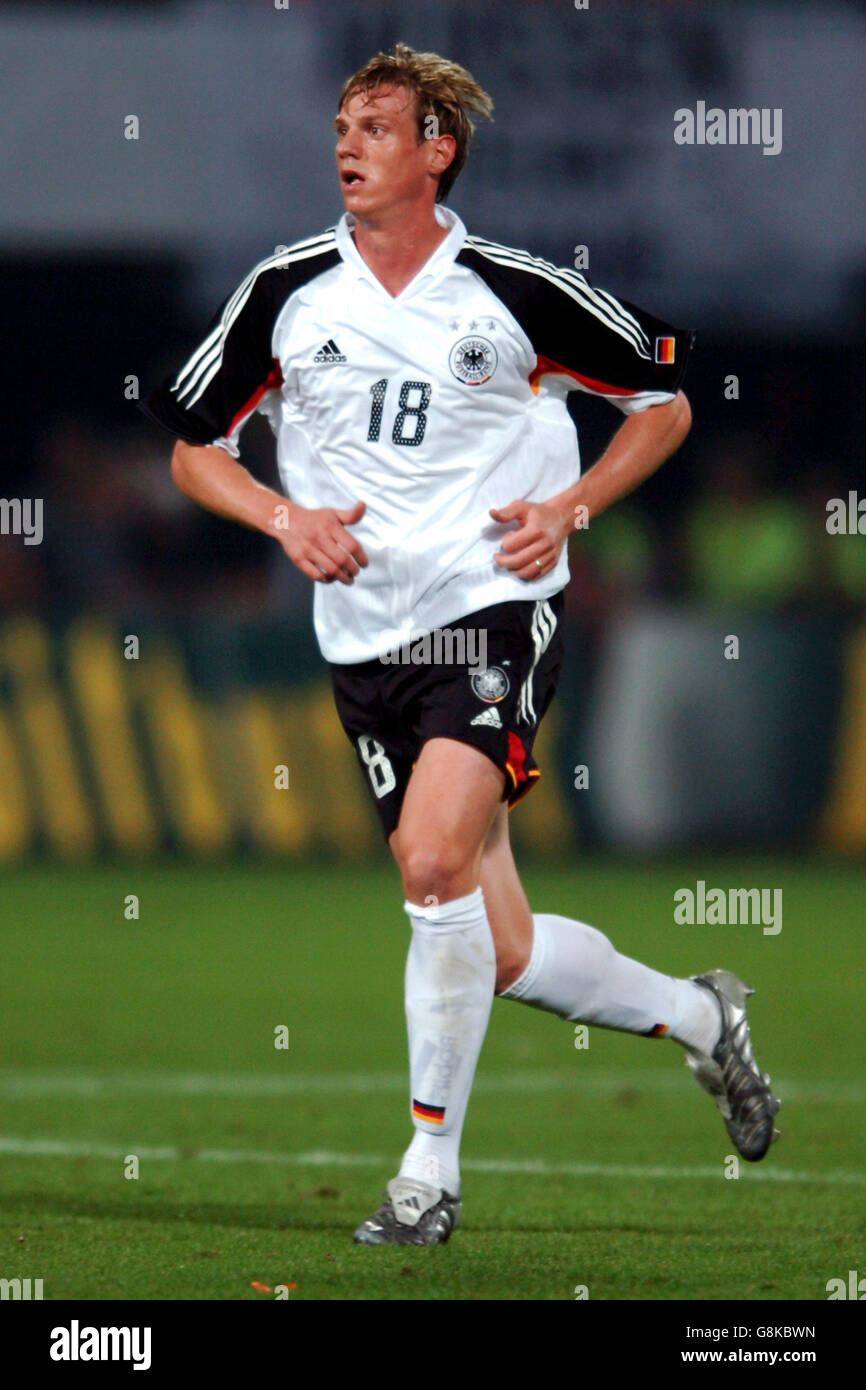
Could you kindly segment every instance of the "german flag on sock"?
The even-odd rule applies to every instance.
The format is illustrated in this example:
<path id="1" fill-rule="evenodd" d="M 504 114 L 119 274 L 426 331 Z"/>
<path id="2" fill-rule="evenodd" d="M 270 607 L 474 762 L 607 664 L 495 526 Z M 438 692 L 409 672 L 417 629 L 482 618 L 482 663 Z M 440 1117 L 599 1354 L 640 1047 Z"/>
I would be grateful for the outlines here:
<path id="1" fill-rule="evenodd" d="M 646 1033 L 645 1036 L 652 1037 L 660 1037 L 665 1035 L 668 1031 L 669 1025 L 663 1023 L 659 1023 Z"/>
<path id="2" fill-rule="evenodd" d="M 435 1106 L 420 1102 L 413 1098 L 412 1111 L 413 1117 L 434 1124 L 442 1125 L 444 1121 L 445 1107 Z"/>

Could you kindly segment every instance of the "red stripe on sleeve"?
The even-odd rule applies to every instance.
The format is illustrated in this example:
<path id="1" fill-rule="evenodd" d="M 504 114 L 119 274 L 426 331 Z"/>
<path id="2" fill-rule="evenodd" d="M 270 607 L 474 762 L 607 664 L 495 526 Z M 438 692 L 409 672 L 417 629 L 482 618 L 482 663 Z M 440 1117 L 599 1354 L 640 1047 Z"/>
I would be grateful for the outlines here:
<path id="1" fill-rule="evenodd" d="M 543 375 L 554 373 L 567 375 L 578 381 L 590 390 L 606 395 L 627 396 L 638 395 L 637 391 L 608 384 L 588 377 L 566 367 L 540 354 L 537 359 L 537 364 L 529 376 L 529 383 L 533 390 L 537 390 L 537 383 Z"/>
<path id="2" fill-rule="evenodd" d="M 229 438 L 240 422 L 255 409 L 259 402 L 266 393 L 281 386 L 284 380 L 279 362 L 274 357 L 272 368 L 263 382 L 234 416 L 225 432 L 225 437 Z"/>

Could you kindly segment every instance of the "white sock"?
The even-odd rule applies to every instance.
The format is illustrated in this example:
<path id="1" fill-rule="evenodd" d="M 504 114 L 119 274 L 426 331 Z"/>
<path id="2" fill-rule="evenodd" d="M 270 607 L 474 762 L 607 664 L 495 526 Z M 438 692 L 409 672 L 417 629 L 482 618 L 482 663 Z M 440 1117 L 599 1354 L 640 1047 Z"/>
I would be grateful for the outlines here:
<path id="1" fill-rule="evenodd" d="M 719 1008 L 711 994 L 689 980 L 667 976 L 619 953 L 599 930 L 583 923 L 552 914 L 535 914 L 532 954 L 525 971 L 501 996 L 553 1012 L 560 1017 L 650 1036 L 668 1036 L 695 1050 L 710 1052 L 718 1039 L 721 1026 Z"/>
<path id="2" fill-rule="evenodd" d="M 404 903 L 413 928 L 404 981 L 409 1042 L 412 1118 L 416 1133 L 401 1162 L 400 1175 L 422 1180 L 455 1196 L 460 1194 L 459 1144 L 471 1086 L 489 1018 L 495 986 L 495 951 L 481 887 L 471 894 L 447 903 L 426 907 Z"/>

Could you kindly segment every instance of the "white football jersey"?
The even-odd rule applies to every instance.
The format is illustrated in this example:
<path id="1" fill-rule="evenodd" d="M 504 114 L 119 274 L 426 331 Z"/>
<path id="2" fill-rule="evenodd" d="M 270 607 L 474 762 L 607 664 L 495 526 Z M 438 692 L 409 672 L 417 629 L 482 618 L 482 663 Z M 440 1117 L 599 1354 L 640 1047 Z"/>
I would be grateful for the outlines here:
<path id="1" fill-rule="evenodd" d="M 471 235 L 453 211 L 437 205 L 436 217 L 449 232 L 408 286 L 393 298 L 359 256 L 346 213 L 335 227 L 261 261 L 225 303 L 204 340 L 175 378 L 150 395 L 145 409 L 157 421 L 190 443 L 222 446 L 237 458 L 242 427 L 256 409 L 266 415 L 275 434 L 280 475 L 286 495 L 303 507 L 349 507 L 361 499 L 367 510 L 352 530 L 370 559 L 351 584 L 315 584 L 314 621 L 321 652 L 330 663 L 352 663 L 375 658 L 415 636 L 442 627 L 492 603 L 550 597 L 568 583 L 567 547 L 552 572 L 528 583 L 499 568 L 493 558 L 510 528 L 494 523 L 488 512 L 518 499 L 544 501 L 576 483 L 581 468 L 576 432 L 564 399 L 574 388 L 604 396 L 626 413 L 671 400 L 680 384 L 692 337 L 591 286 L 581 274 Z"/>

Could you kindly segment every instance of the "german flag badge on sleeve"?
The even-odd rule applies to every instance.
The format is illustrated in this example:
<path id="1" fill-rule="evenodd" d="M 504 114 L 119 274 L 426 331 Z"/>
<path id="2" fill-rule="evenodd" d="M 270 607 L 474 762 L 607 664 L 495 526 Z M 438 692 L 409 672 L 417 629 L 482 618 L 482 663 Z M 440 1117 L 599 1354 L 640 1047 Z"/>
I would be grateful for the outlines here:
<path id="1" fill-rule="evenodd" d="M 673 336 L 655 337 L 655 362 L 659 364 L 669 365 L 674 363 L 675 359 L 675 351 L 676 341 Z"/>

